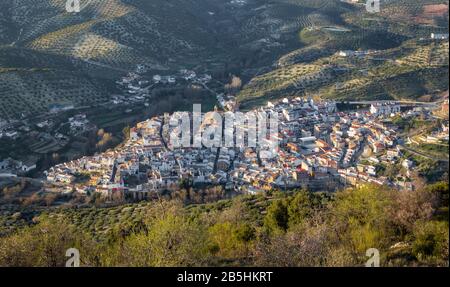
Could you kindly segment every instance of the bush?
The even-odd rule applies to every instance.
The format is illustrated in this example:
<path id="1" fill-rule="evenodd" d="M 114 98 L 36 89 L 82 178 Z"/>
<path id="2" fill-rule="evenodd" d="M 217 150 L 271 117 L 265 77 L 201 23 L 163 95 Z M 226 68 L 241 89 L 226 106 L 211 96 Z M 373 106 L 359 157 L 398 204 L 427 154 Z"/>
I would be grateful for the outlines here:
<path id="1" fill-rule="evenodd" d="M 267 232 L 272 233 L 283 232 L 287 230 L 288 226 L 289 217 L 287 205 L 285 200 L 276 200 L 269 206 L 266 217 L 264 219 L 264 226 Z"/>
<path id="2" fill-rule="evenodd" d="M 448 266 L 449 244 L 449 227 L 448 222 L 428 221 L 420 221 L 415 224 L 413 234 L 414 238 L 413 245 L 413 253 L 419 262 L 429 264 L 432 262 L 439 265 Z"/>

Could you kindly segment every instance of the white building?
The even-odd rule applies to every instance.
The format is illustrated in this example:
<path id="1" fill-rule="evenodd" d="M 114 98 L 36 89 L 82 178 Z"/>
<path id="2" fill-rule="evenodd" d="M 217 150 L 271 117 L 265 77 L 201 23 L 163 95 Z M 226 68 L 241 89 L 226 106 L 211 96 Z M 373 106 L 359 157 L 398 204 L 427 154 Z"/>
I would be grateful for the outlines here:
<path id="1" fill-rule="evenodd" d="M 445 40 L 449 39 L 449 35 L 447 32 L 447 34 L 431 33 L 431 39 L 438 40 Z"/>
<path id="2" fill-rule="evenodd" d="M 395 113 L 397 113 L 401 111 L 401 109 L 400 105 L 391 103 L 388 103 L 384 104 L 372 104 L 370 109 L 370 113 L 373 115 L 389 115 Z"/>
<path id="3" fill-rule="evenodd" d="M 9 166 L 9 161 L 8 159 L 2 160 L 0 158 L 0 170 L 3 170 L 8 168 Z"/>
<path id="4" fill-rule="evenodd" d="M 163 78 L 159 75 L 155 75 L 153 76 L 153 80 L 155 83 L 159 83 L 162 79 Z"/>

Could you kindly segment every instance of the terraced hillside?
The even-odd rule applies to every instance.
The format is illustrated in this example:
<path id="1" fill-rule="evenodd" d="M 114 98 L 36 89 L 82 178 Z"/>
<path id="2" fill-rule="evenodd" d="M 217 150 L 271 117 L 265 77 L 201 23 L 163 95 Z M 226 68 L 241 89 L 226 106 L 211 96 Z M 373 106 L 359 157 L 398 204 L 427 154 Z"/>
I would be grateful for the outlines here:
<path id="1" fill-rule="evenodd" d="M 362 5 L 354 5 L 355 10 L 340 13 L 341 25 L 318 25 L 301 28 L 298 37 L 305 46 L 292 51 L 281 57 L 274 64 L 275 68 L 271 71 L 254 78 L 245 86 L 238 97 L 243 107 L 249 107 L 263 103 L 267 100 L 287 96 L 314 96 L 344 100 L 353 99 L 416 99 L 426 94 L 448 89 L 448 40 L 431 40 L 431 34 L 448 34 L 448 1 L 429 0 L 413 1 L 392 0 L 383 2 L 380 13 L 376 14 L 368 14 Z M 290 1 L 298 4 L 304 1 Z M 346 51 L 341 56 L 340 51 Z"/>
<path id="2" fill-rule="evenodd" d="M 372 97 L 368 78 L 353 78 L 338 67 L 333 55 L 340 50 L 375 49 L 404 56 L 402 48 L 408 40 L 428 37 L 431 32 L 446 32 L 448 21 L 448 1 L 430 0 L 411 1 L 401 0 L 389 0 L 378 15 L 367 14 L 362 6 L 337 0 L 109 0 L 81 0 L 82 8 L 79 13 L 68 13 L 65 9 L 66 0 L 1 0 L 0 5 L 0 105 L 3 109 L 3 119 L 47 111 L 52 104 L 95 105 L 107 98 L 113 82 L 140 64 L 145 64 L 156 74 L 187 68 L 224 76 L 237 73 L 247 84 L 238 99 L 255 103 L 267 98 L 290 95 L 321 92 L 330 97 L 341 97 L 330 92 L 332 85 L 357 87 L 354 93 L 359 97 Z M 424 67 L 406 72 L 428 75 L 437 69 L 442 75 L 446 60 L 440 52 L 444 47 L 430 48 L 430 68 Z M 52 74 L 67 77 L 65 84 L 68 88 L 57 88 L 49 94 L 47 87 L 59 85 L 59 81 Z M 369 65 L 366 60 L 363 65 L 353 64 L 351 75 Z M 428 85 L 428 79 L 423 77 L 423 81 Z"/>
<path id="3" fill-rule="evenodd" d="M 254 50 L 264 47 L 264 49 L 286 45 L 285 40 L 294 39 L 298 28 L 329 24 L 339 21 L 338 13 L 348 12 L 351 6 L 340 4 L 336 1 L 312 0 L 298 2 L 294 1 L 282 1 L 250 0 L 238 2 L 234 1 L 204 0 L 175 0 L 171 1 L 159 0 L 146 1 L 142 0 L 89 0 L 81 1 L 83 8 L 80 13 L 66 13 L 65 8 L 66 0 L 5 0 L 0 4 L 6 19 L 0 27 L 12 34 L 1 39 L 2 43 L 57 55 L 62 55 L 84 60 L 90 60 L 115 67 L 132 68 L 137 62 L 151 64 L 163 68 L 172 67 L 171 62 L 182 66 L 188 58 L 202 62 L 205 55 L 226 55 L 230 58 L 236 57 L 231 52 Z"/>
<path id="4" fill-rule="evenodd" d="M 237 73 L 250 80 L 260 69 L 267 70 L 277 58 L 293 50 L 305 46 L 298 39 L 297 34 L 300 29 L 306 27 L 317 27 L 342 23 L 341 14 L 354 12 L 354 6 L 335 0 L 306 0 L 302 1 L 272 0 L 225 1 L 221 0 L 81 0 L 82 10 L 78 13 L 68 13 L 65 9 L 66 0 L 3 0 L 0 4 L 0 102 L 3 112 L 3 118 L 11 119 L 20 115 L 28 115 L 46 111 L 52 104 L 95 105 L 109 96 L 104 92 L 109 85 L 124 73 L 135 70 L 137 64 L 145 64 L 154 71 L 188 68 L 222 74 Z M 56 87 L 61 81 L 53 76 L 68 77 L 61 88 Z M 48 86 L 56 88 L 48 94 Z M 90 87 L 95 87 L 91 94 Z"/>
<path id="5" fill-rule="evenodd" d="M 44 113 L 56 105 L 77 106 L 87 106 L 99 103 L 105 100 L 105 93 L 98 88 L 92 80 L 86 78 L 81 75 L 76 75 L 59 71 L 42 71 L 38 72 L 25 70 L 19 70 L 6 73 L 0 73 L 0 97 L 2 100 L 0 107 L 0 111 L 3 117 L 9 119 L 22 117 L 25 111 L 34 114 L 39 114 Z"/>

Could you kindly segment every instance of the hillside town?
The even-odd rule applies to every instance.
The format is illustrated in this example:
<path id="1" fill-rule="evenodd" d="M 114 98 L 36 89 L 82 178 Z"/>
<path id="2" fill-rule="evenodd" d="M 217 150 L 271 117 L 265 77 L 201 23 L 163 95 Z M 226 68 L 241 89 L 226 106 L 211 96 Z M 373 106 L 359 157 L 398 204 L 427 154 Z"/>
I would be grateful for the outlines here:
<path id="1" fill-rule="evenodd" d="M 69 143 L 71 138 L 79 136 L 96 128 L 96 126 L 88 120 L 86 114 L 80 113 L 61 121 L 57 121 L 53 118 L 48 118 L 44 120 L 24 120 L 8 122 L 0 120 L 0 139 L 7 143 L 21 142 L 25 139 L 24 145 L 28 143 L 28 147 L 31 152 L 30 154 L 24 154 L 19 157 L 10 156 L 5 158 L 0 157 L 0 177 L 13 176 L 11 177 L 24 176 L 37 169 L 39 159 L 46 154 L 51 152 L 55 152 L 63 148 Z"/>
<path id="2" fill-rule="evenodd" d="M 178 190 L 181 185 L 200 186 L 221 186 L 230 191 L 253 194 L 274 189 L 284 189 L 303 188 L 311 190 L 335 190 L 342 187 L 370 183 L 409 190 L 414 188 L 412 175 L 415 168 L 414 163 L 403 156 L 403 145 L 406 140 L 399 135 L 398 128 L 390 119 L 395 116 L 408 120 L 415 117 L 432 117 L 431 111 L 424 108 L 402 109 L 398 103 L 384 103 L 372 104 L 369 110 L 338 111 L 336 102 L 330 101 L 315 102 L 314 100 L 301 98 L 285 99 L 278 102 L 268 102 L 266 106 L 258 109 L 259 112 L 275 113 L 279 115 L 276 156 L 266 158 L 261 156 L 261 149 L 257 147 L 227 147 L 198 148 L 186 147 L 176 148 L 172 145 L 170 135 L 179 127 L 171 125 L 171 118 L 177 117 L 177 113 L 158 116 L 140 123 L 131 129 L 128 140 L 120 146 L 103 153 L 54 166 L 45 172 L 47 182 L 65 186 L 64 191 L 86 193 L 98 192 L 106 196 L 111 196 L 115 193 L 122 193 L 126 198 L 145 199 L 160 192 Z M 379 173 L 383 166 L 401 165 L 401 172 L 392 178 Z M 448 120 L 440 132 L 433 136 L 448 141 Z"/>
<path id="3" fill-rule="evenodd" d="M 168 75 L 163 75 L 157 74 L 149 75 L 148 70 L 144 64 L 138 64 L 134 72 L 129 72 L 119 80 L 116 81 L 117 88 L 124 92 L 120 95 L 113 95 L 109 103 L 116 105 L 129 105 L 129 104 L 145 102 L 145 106 L 149 105 L 147 101 L 152 97 L 151 92 L 154 88 L 163 86 L 190 85 L 199 85 L 204 86 L 212 80 L 212 76 L 208 74 L 197 74 L 194 70 L 182 69 L 175 73 Z"/>

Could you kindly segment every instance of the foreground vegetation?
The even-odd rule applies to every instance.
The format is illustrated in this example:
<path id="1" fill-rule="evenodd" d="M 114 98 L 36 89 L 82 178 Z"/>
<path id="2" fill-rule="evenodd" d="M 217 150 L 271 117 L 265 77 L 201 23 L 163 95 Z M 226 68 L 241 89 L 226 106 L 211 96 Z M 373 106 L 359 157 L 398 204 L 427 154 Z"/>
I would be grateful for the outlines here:
<path id="1" fill-rule="evenodd" d="M 66 260 L 65 253 L 68 248 L 75 247 L 81 251 L 81 266 L 363 266 L 367 259 L 364 254 L 368 248 L 380 249 L 382 266 L 448 266 L 449 229 L 448 222 L 448 183 L 441 182 L 412 192 L 403 192 L 372 186 L 344 190 L 335 194 L 321 193 L 309 193 L 305 191 L 287 192 L 275 192 L 253 196 L 243 196 L 208 204 L 182 206 L 182 202 L 164 200 L 107 208 L 68 209 L 53 211 L 34 218 L 32 224 L 0 239 L 0 266 L 64 266 Z"/>

